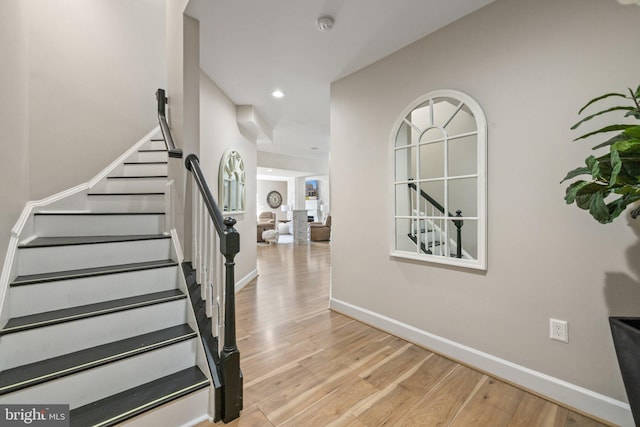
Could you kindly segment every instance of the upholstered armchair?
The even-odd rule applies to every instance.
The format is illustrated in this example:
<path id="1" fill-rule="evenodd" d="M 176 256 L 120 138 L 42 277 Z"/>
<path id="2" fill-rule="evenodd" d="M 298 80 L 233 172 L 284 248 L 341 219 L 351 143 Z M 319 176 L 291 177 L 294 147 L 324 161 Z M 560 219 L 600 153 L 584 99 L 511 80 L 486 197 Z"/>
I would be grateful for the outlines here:
<path id="1" fill-rule="evenodd" d="M 262 233 L 266 230 L 276 230 L 276 217 L 275 213 L 268 211 L 262 211 L 258 217 L 257 226 L 257 242 L 263 242 Z"/>
<path id="2" fill-rule="evenodd" d="M 313 223 L 309 224 L 309 235 L 311 241 L 329 241 L 331 233 L 331 216 L 327 216 L 327 217 L 324 223 Z"/>

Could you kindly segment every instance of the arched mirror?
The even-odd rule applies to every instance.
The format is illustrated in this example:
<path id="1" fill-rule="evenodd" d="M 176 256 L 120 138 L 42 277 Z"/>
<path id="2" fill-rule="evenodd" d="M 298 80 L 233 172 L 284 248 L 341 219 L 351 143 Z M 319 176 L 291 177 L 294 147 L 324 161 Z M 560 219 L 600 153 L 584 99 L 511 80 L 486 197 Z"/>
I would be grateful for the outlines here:
<path id="1" fill-rule="evenodd" d="M 221 208 L 224 213 L 244 213 L 245 205 L 246 173 L 244 163 L 240 154 L 234 150 L 228 150 L 223 156 L 220 167 L 219 186 L 219 196 Z"/>
<path id="2" fill-rule="evenodd" d="M 428 94 L 415 101 L 401 114 L 392 131 L 391 143 L 394 161 L 393 174 L 393 192 L 395 200 L 393 221 L 392 254 L 394 256 L 481 269 L 486 269 L 486 119 L 478 103 L 466 94 L 451 90 L 440 90 Z"/>

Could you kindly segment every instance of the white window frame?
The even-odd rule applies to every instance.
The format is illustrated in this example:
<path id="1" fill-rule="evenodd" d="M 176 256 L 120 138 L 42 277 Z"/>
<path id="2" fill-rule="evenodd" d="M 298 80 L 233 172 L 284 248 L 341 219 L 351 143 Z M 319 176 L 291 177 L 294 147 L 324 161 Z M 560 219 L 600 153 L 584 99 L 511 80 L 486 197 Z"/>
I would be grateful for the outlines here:
<path id="1" fill-rule="evenodd" d="M 400 114 L 391 131 L 390 143 L 390 176 L 391 224 L 389 237 L 390 247 L 390 253 L 392 257 L 408 259 L 432 263 L 442 264 L 481 270 L 487 270 L 487 128 L 485 115 L 481 107 L 473 98 L 466 94 L 458 91 L 445 89 L 430 92 L 416 99 Z M 443 132 L 445 169 L 443 177 L 435 179 L 418 179 L 419 182 L 443 180 L 445 199 L 443 206 L 448 210 L 448 181 L 463 178 L 477 178 L 477 216 L 472 217 L 462 216 L 462 220 L 477 220 L 477 255 L 475 259 L 468 259 L 428 254 L 421 251 L 420 245 L 416 243 L 416 252 L 411 252 L 397 249 L 398 233 L 405 235 L 403 230 L 397 230 L 398 219 L 404 219 L 415 220 L 432 219 L 429 215 L 420 215 L 420 208 L 416 214 L 410 211 L 410 215 L 398 215 L 396 211 L 396 190 L 398 185 L 409 184 L 409 180 L 397 180 L 396 167 L 396 153 L 400 150 L 415 146 L 416 154 L 416 168 L 419 172 L 420 146 L 426 143 L 411 144 L 402 146 L 396 146 L 396 139 L 399 131 L 407 116 L 415 109 L 425 103 L 430 102 L 437 98 L 450 98 L 461 102 L 472 112 L 476 122 L 477 131 L 469 134 L 477 133 L 477 165 L 476 174 L 465 176 L 459 176 L 451 177 L 447 176 L 447 146 L 448 138 L 444 126 L 449 123 L 453 116 L 441 126 L 433 122 L 433 112 L 431 112 L 431 125 L 421 132 L 435 128 L 439 129 Z M 450 239 L 448 231 L 450 220 L 445 220 L 445 235 Z M 416 199 L 415 206 L 420 207 L 420 196 L 417 190 L 415 194 Z M 449 252 L 448 243 L 445 243 L 445 251 Z M 460 111 L 461 104 L 456 111 Z"/>
<path id="2" fill-rule="evenodd" d="M 245 213 L 246 199 L 246 172 L 243 159 L 238 151 L 229 148 L 224 154 L 221 161 L 219 173 L 219 202 L 220 208 L 223 214 L 228 214 L 232 215 Z M 234 208 L 225 210 L 225 204 L 229 203 L 228 205 L 230 208 L 232 199 L 236 201 Z M 232 189 L 231 184 L 232 181 L 236 181 L 235 192 L 234 196 L 230 193 Z M 233 175 L 236 179 L 231 181 L 228 177 Z M 229 192 L 224 191 L 229 184 Z M 229 200 L 225 200 L 228 196 Z"/>

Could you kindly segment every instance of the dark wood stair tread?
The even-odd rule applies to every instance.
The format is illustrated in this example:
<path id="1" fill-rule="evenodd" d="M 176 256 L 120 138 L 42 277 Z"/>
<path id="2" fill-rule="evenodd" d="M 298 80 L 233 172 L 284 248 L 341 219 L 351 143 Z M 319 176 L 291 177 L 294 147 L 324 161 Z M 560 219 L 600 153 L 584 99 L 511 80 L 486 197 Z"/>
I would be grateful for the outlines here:
<path id="1" fill-rule="evenodd" d="M 45 273 L 18 276 L 11 282 L 10 286 L 18 286 L 57 281 L 84 278 L 104 275 L 134 272 L 160 268 L 173 267 L 178 265 L 176 261 L 168 259 L 166 260 L 159 260 L 124 264 L 90 268 L 60 271 Z"/>
<path id="2" fill-rule="evenodd" d="M 209 386 L 209 381 L 196 366 L 189 368 L 139 386 L 72 410 L 70 414 L 70 425 L 81 427 L 100 425 L 101 426 L 112 426 L 185 395 Z"/>
<path id="3" fill-rule="evenodd" d="M 169 177 L 166 175 L 136 175 L 134 176 L 111 176 L 107 177 L 107 180 L 112 179 L 165 179 Z"/>
<path id="4" fill-rule="evenodd" d="M 132 216 L 155 215 L 166 215 L 166 212 L 59 212 L 51 211 L 49 212 L 38 212 L 34 213 L 34 216 Z"/>
<path id="5" fill-rule="evenodd" d="M 19 248 L 32 248 L 41 247 L 64 246 L 89 244 L 112 243 L 144 240 L 165 239 L 169 239 L 170 235 L 158 234 L 152 235 L 121 235 L 99 236 L 71 236 L 49 237 L 38 237 L 26 244 L 19 245 Z"/>
<path id="6" fill-rule="evenodd" d="M 172 327 L 117 341 L 33 363 L 13 368 L 0 372 L 0 395 L 12 392 L 48 381 L 70 375 L 102 365 L 197 337 L 197 333 L 186 324 Z"/>
<path id="7" fill-rule="evenodd" d="M 126 196 L 135 195 L 139 196 L 146 195 L 163 195 L 166 193 L 162 192 L 106 192 L 102 193 L 88 193 L 87 196 Z"/>
<path id="8" fill-rule="evenodd" d="M 112 313 L 185 298 L 187 296 L 177 288 L 172 290 L 157 292 L 125 298 L 91 304 L 56 310 L 18 317 L 11 318 L 0 332 L 0 335 L 46 326 Z"/>
<path id="9" fill-rule="evenodd" d="M 139 161 L 135 162 L 125 162 L 122 164 L 126 165 L 145 164 L 168 164 L 168 162 L 166 161 Z"/>

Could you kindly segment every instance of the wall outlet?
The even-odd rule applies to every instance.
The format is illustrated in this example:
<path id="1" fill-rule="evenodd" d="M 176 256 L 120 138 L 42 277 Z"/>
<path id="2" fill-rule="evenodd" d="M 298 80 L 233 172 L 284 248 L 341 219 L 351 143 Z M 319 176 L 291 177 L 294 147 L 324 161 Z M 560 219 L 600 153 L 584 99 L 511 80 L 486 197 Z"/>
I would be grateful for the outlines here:
<path id="1" fill-rule="evenodd" d="M 569 342 L 568 337 L 568 322 L 566 321 L 550 318 L 550 339 L 562 342 L 567 343 Z"/>

